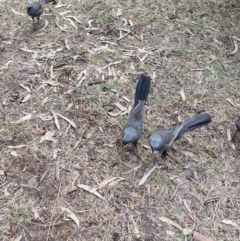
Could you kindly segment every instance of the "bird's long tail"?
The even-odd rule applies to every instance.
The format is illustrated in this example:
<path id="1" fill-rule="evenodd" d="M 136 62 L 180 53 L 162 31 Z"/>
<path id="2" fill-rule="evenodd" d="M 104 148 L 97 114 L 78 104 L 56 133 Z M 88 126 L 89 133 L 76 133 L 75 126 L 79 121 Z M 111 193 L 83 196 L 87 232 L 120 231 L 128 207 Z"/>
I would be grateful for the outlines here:
<path id="1" fill-rule="evenodd" d="M 150 78 L 144 75 L 141 75 L 137 84 L 135 96 L 135 100 L 134 107 L 138 104 L 139 101 L 144 101 L 146 102 L 149 92 L 150 88 Z"/>
<path id="2" fill-rule="evenodd" d="M 188 119 L 183 122 L 183 126 L 181 130 L 179 132 L 175 140 L 176 141 L 182 138 L 186 132 L 199 128 L 208 124 L 212 122 L 212 119 L 210 115 L 206 113 L 202 113 L 202 114 L 195 115 L 194 117 Z"/>
<path id="3" fill-rule="evenodd" d="M 199 128 L 208 124 L 212 122 L 212 120 L 211 116 L 207 113 L 203 113 L 201 114 L 195 115 L 195 116 L 184 121 L 184 125 L 183 130 L 184 128 L 186 132 L 189 131 L 193 130 L 197 128 Z"/>

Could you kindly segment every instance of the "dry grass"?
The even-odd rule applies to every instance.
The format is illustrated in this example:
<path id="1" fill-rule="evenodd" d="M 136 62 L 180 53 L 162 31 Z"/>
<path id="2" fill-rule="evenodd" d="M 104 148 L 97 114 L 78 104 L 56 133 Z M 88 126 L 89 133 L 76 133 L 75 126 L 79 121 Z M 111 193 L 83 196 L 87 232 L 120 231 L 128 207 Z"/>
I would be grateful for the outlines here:
<path id="1" fill-rule="evenodd" d="M 0 208 L 0 240 L 10 240 L 16 222 L 18 226 L 15 237 L 23 236 L 22 240 L 118 240 L 116 232 L 122 240 L 192 240 L 191 234 L 185 237 L 182 231 L 160 220 L 160 216 L 169 218 L 184 228 L 188 228 L 220 241 L 240 240 L 239 229 L 240 225 L 239 138 L 234 151 L 227 139 L 227 130 L 235 131 L 234 121 L 239 113 L 240 52 L 229 55 L 235 48 L 234 41 L 240 45 L 239 14 L 240 2 L 236 0 L 226 1 L 152 1 L 83 1 L 71 0 L 56 6 L 47 5 L 36 32 L 32 30 L 31 19 L 25 15 L 24 2 L 15 0 L 0 2 L 0 73 L 1 119 L 0 134 L 1 140 L 0 163 L 1 183 Z M 142 159 L 138 159 L 121 146 L 121 128 L 128 114 L 110 116 L 109 113 L 121 113 L 114 103 L 119 102 L 127 109 L 132 104 L 137 75 L 146 72 L 152 77 L 152 85 L 147 108 L 147 116 L 144 135 L 137 149 Z M 170 153 L 180 160 L 178 164 L 168 157 L 166 161 L 160 160 L 147 149 L 147 139 L 154 130 L 172 123 L 179 118 L 183 119 L 205 110 L 213 116 L 213 123 L 207 127 L 190 133 L 182 140 L 178 142 Z M 126 179 L 111 186 L 107 185 L 97 191 L 104 197 L 105 201 L 82 189 L 77 189 L 69 194 L 69 189 L 79 183 L 93 187 L 107 178 L 120 176 Z M 52 111 L 68 118 L 77 125 L 77 133 L 65 119 L 58 117 L 61 129 L 57 130 Z M 63 207 L 72 210 L 80 222 L 80 227 L 62 211 Z M 46 130 L 54 132 L 54 142 L 40 141 Z M 157 167 L 144 184 L 138 188 L 139 181 L 157 163 Z M 57 159 L 60 164 L 60 182 L 55 177 Z M 31 113 L 31 119 L 20 123 L 15 121 Z M 119 41 L 121 29 L 132 31 Z M 186 102 L 182 101 L 180 90 L 185 92 Z M 26 145 L 12 150 L 8 146 Z M 140 164 L 138 171 L 127 172 Z M 224 224 L 222 220 L 232 220 L 231 224 Z M 85 79 L 78 75 L 85 70 Z M 34 219 L 34 212 L 40 218 Z M 128 32 L 122 30 L 122 36 Z M 180 116 L 176 114 L 182 108 Z M 30 98 L 23 101 L 30 93 Z"/>

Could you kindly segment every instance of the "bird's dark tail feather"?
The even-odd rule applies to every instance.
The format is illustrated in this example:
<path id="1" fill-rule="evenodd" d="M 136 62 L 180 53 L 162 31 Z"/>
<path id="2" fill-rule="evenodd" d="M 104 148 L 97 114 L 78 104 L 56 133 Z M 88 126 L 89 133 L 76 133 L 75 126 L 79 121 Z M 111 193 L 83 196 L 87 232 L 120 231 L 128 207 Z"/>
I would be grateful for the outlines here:
<path id="1" fill-rule="evenodd" d="M 201 114 L 195 115 L 195 116 L 184 121 L 184 127 L 182 127 L 186 130 L 184 131 L 188 131 L 195 130 L 193 129 L 199 128 L 208 124 L 212 122 L 212 120 L 211 116 L 207 113 L 203 113 Z"/>
<path id="2" fill-rule="evenodd" d="M 142 101 L 146 101 L 147 99 L 150 88 L 150 78 L 144 75 L 141 75 L 137 84 L 135 96 L 135 100 L 134 107 L 138 104 L 139 100 Z"/>

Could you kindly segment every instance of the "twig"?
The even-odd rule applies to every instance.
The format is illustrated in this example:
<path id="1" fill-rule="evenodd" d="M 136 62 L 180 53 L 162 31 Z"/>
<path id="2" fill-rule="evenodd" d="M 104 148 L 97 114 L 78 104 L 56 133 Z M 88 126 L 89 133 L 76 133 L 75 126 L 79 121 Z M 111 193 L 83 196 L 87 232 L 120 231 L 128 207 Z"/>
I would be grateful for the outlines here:
<path id="1" fill-rule="evenodd" d="M 171 201 L 172 201 L 176 194 L 179 188 L 179 184 L 178 184 L 175 190 L 169 199 Z"/>

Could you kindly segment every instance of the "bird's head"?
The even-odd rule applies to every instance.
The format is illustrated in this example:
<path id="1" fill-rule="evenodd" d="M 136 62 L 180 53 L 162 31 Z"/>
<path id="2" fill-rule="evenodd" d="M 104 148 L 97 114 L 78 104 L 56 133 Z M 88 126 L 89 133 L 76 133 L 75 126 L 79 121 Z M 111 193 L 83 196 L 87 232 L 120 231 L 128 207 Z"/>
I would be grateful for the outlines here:
<path id="1" fill-rule="evenodd" d="M 127 128 L 124 130 L 122 144 L 125 145 L 129 143 L 137 142 L 138 138 L 137 140 L 137 135 L 135 130 L 131 128 Z"/>
<path id="2" fill-rule="evenodd" d="M 152 152 L 152 153 L 156 150 L 161 151 L 162 145 L 162 140 L 161 136 L 156 135 L 156 133 L 155 133 L 151 136 L 150 136 L 149 140 L 149 144 L 151 148 Z"/>
<path id="3" fill-rule="evenodd" d="M 30 2 L 26 4 L 26 10 L 29 11 L 32 7 L 32 2 L 31 4 Z"/>

